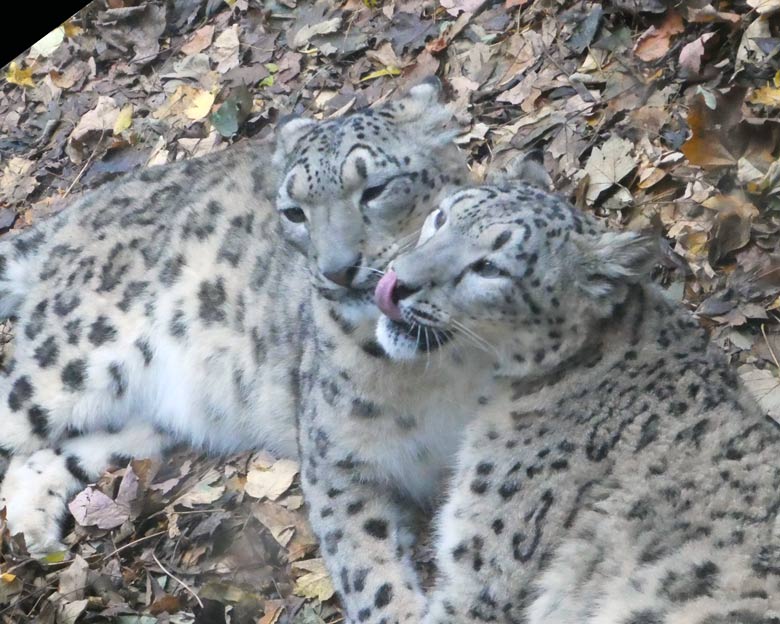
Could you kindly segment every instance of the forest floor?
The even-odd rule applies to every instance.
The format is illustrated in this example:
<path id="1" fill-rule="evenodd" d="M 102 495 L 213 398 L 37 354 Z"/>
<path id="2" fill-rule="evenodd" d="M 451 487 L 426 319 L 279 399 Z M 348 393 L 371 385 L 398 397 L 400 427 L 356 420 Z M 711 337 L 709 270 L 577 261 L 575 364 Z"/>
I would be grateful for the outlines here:
<path id="1" fill-rule="evenodd" d="M 63 207 L 72 197 L 128 170 L 214 151 L 244 137 L 270 133 L 277 117 L 292 112 L 323 119 L 380 101 L 434 73 L 441 77 L 463 131 L 457 140 L 478 176 L 522 150 L 541 146 L 559 192 L 616 227 L 653 230 L 663 235 L 663 265 L 654 277 L 707 327 L 770 415 L 780 418 L 780 0 L 625 0 L 606 2 L 559 0 L 275 0 L 96 0 L 4 69 L 0 81 L 0 232 L 22 229 Z M 330 624 L 342 619 L 313 536 L 304 517 L 296 464 L 263 454 L 211 458 L 182 451 L 161 464 L 142 460 L 118 467 L 76 497 L 70 508 L 74 518 L 65 541 L 71 550 L 39 560 L 28 557 L 22 539 L 3 530 L 0 557 L 0 622 L 43 622 Z M 2 334 L 6 343 L 13 332 L 8 322 Z"/>

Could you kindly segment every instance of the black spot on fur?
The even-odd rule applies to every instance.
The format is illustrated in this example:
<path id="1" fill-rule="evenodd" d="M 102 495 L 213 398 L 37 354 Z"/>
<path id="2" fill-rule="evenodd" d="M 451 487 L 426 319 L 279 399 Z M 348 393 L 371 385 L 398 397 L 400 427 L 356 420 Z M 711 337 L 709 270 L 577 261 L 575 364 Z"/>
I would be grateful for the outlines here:
<path id="1" fill-rule="evenodd" d="M 70 391 L 75 392 L 83 390 L 86 378 L 86 362 L 82 359 L 74 359 L 66 364 L 61 373 L 61 378 L 65 388 Z"/>
<path id="2" fill-rule="evenodd" d="M 34 340 L 42 330 L 46 319 L 46 312 L 48 305 L 48 299 L 43 299 L 34 308 L 29 321 L 25 328 L 25 336 L 31 340 Z"/>
<path id="3" fill-rule="evenodd" d="M 363 525 L 364 531 L 371 536 L 377 539 L 383 540 L 388 537 L 388 527 L 386 521 L 378 518 L 370 518 Z"/>
<path id="4" fill-rule="evenodd" d="M 88 483 L 90 480 L 89 476 L 79 463 L 77 457 L 71 455 L 66 458 L 66 468 L 76 479 L 83 483 Z"/>
<path id="5" fill-rule="evenodd" d="M 148 366 L 151 362 L 153 358 L 153 354 L 149 341 L 143 338 L 139 338 L 133 343 L 138 349 L 140 351 L 145 365 Z"/>
<path id="6" fill-rule="evenodd" d="M 365 582 L 369 572 L 368 568 L 360 568 L 355 571 L 353 577 L 353 587 L 356 592 L 362 592 L 365 588 Z"/>
<path id="7" fill-rule="evenodd" d="M 385 583 L 379 587 L 375 595 L 374 604 L 376 608 L 383 608 L 389 604 L 392 599 L 393 593 L 392 589 L 392 585 L 388 583 Z"/>
<path id="8" fill-rule="evenodd" d="M 126 372 L 123 365 L 113 361 L 108 367 L 108 371 L 111 378 L 112 390 L 116 398 L 121 398 L 125 393 L 127 386 Z"/>
<path id="9" fill-rule="evenodd" d="M 27 415 L 34 434 L 42 438 L 47 438 L 49 432 L 48 411 L 37 405 L 34 405 L 29 408 Z"/>
<path id="10" fill-rule="evenodd" d="M 182 254 L 177 254 L 177 255 L 165 261 L 160 273 L 160 282 L 166 286 L 171 286 L 176 282 L 182 273 L 182 269 L 185 264 L 185 260 Z"/>
<path id="11" fill-rule="evenodd" d="M 81 319 L 74 319 L 65 324 L 65 329 L 67 336 L 67 340 L 68 344 L 73 345 L 77 345 L 79 341 L 81 333 Z"/>
<path id="12" fill-rule="evenodd" d="M 184 314 L 182 310 L 176 310 L 173 314 L 169 326 L 169 330 L 171 335 L 178 338 L 184 337 L 187 332 L 187 326 L 184 318 Z"/>
<path id="13" fill-rule="evenodd" d="M 647 609 L 648 610 L 637 611 L 629 615 L 629 616 L 624 622 L 624 624 L 664 624 L 664 618 L 659 612 Z"/>
<path id="14" fill-rule="evenodd" d="M 56 363 L 59 355 L 59 348 L 55 339 L 54 336 L 50 336 L 34 350 L 34 357 L 41 368 L 46 368 Z"/>
<path id="15" fill-rule="evenodd" d="M 33 387 L 28 376 L 22 376 L 15 381 L 8 396 L 8 405 L 12 412 L 19 411 L 23 406 L 33 395 Z"/>
<path id="16" fill-rule="evenodd" d="M 88 336 L 88 340 L 95 346 L 99 346 L 106 343 L 115 340 L 117 336 L 117 329 L 111 324 L 106 316 L 100 315 L 92 324 Z"/>
<path id="17" fill-rule="evenodd" d="M 224 323 L 226 318 L 225 304 L 227 299 L 223 278 L 219 277 L 216 281 L 212 282 L 205 280 L 201 282 L 198 297 L 200 302 L 199 315 L 202 321 L 207 325 L 214 323 Z"/>
<path id="18" fill-rule="evenodd" d="M 352 402 L 352 408 L 350 413 L 350 417 L 362 419 L 373 419 L 380 415 L 379 408 L 373 403 L 355 398 Z"/>

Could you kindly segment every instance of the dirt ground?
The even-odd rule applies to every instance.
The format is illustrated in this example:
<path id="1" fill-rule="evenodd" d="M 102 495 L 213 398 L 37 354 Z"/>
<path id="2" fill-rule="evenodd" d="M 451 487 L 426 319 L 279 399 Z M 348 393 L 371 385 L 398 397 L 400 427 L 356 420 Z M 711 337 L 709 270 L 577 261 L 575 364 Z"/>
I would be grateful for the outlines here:
<path id="1" fill-rule="evenodd" d="M 458 140 L 477 175 L 530 147 L 541 147 L 559 192 L 617 228 L 651 229 L 664 236 L 664 257 L 655 277 L 709 329 L 770 415 L 780 418 L 780 160 L 780 0 L 623 0 L 603 3 L 565 0 L 317 0 L 151 0 L 96 0 L 1 71 L 0 88 L 0 232 L 24 228 L 65 206 L 70 198 L 129 170 L 218 150 L 243 137 L 270 133 L 277 117 L 292 112 L 323 119 L 383 100 L 434 73 L 441 77 L 463 130 Z M 216 459 L 180 451 L 162 465 L 140 460 L 112 471 L 74 499 L 67 551 L 39 561 L 28 557 L 22 539 L 3 530 L 0 558 L 0 618 L 1 622 L 52 622 L 318 624 L 342 621 L 333 590 L 304 517 L 295 464 L 262 454 Z M 8 343 L 13 326 L 6 322 L 0 340 Z"/>

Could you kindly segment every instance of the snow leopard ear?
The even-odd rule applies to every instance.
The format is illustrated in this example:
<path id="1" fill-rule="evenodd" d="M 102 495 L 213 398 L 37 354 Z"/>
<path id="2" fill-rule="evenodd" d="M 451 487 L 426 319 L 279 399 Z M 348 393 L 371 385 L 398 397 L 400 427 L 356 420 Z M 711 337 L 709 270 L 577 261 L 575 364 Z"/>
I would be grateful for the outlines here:
<path id="1" fill-rule="evenodd" d="M 625 285 L 643 281 L 647 276 L 654 265 L 658 254 L 658 242 L 654 237 L 632 231 L 618 232 L 609 231 L 601 234 L 594 238 L 575 240 L 581 251 L 578 281 L 580 287 L 592 297 L 603 298 L 612 296 Z"/>
<path id="2" fill-rule="evenodd" d="M 287 115 L 279 120 L 275 131 L 276 147 L 276 152 L 277 156 L 286 157 L 292 152 L 297 142 L 317 125 L 317 121 L 294 115 Z"/>
<path id="3" fill-rule="evenodd" d="M 488 183 L 498 185 L 508 182 L 521 181 L 544 190 L 551 190 L 553 186 L 552 180 L 543 163 L 543 152 L 539 149 L 535 149 L 520 154 L 511 160 L 503 170 L 489 172 L 487 179 Z"/>
<path id="4" fill-rule="evenodd" d="M 379 114 L 390 117 L 393 121 L 411 135 L 419 148 L 426 149 L 438 149 L 444 146 L 449 146 L 460 131 L 454 123 L 453 112 L 443 103 L 439 101 L 442 93 L 442 83 L 436 76 L 431 76 L 410 89 L 405 96 L 385 104 Z"/>

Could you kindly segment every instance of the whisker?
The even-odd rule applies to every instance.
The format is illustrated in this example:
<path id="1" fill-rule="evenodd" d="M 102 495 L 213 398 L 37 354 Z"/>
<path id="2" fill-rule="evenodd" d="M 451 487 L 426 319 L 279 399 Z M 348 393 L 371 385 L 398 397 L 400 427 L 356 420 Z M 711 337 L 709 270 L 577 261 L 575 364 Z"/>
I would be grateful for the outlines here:
<path id="1" fill-rule="evenodd" d="M 350 265 L 349 269 L 350 268 L 365 269 L 369 271 L 383 275 L 385 274 L 385 271 L 380 270 L 372 267 L 357 265 Z"/>
<path id="2" fill-rule="evenodd" d="M 498 357 L 499 351 L 496 347 L 473 330 L 461 322 L 454 319 L 450 319 L 451 324 L 465 334 L 467 334 L 476 341 L 482 344 L 486 352 L 491 352 Z"/>
<path id="3" fill-rule="evenodd" d="M 426 343 L 426 358 L 427 356 L 425 369 L 427 372 L 430 364 L 430 346 L 428 332 L 428 326 L 424 327 L 424 331 Z"/>

